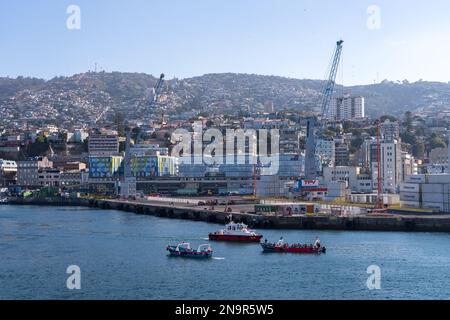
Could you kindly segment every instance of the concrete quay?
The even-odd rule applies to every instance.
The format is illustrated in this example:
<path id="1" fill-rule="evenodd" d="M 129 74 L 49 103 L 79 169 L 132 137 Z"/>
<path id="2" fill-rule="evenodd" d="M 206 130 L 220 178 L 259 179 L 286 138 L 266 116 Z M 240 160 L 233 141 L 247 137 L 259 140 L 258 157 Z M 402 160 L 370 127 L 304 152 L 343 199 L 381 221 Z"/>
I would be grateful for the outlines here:
<path id="1" fill-rule="evenodd" d="M 400 215 L 378 216 L 370 216 L 344 217 L 317 215 L 311 216 L 263 216 L 250 213 L 243 209 L 250 209 L 251 205 L 242 205 L 231 206 L 234 220 L 243 222 L 254 228 L 260 228 L 314 230 L 392 231 L 423 232 L 450 232 L 450 215 L 422 216 Z M 153 201 L 133 201 L 101 199 L 55 199 L 35 200 L 11 199 L 8 204 L 18 205 L 65 206 L 80 206 L 93 208 L 117 210 L 174 219 L 184 219 L 214 223 L 224 224 L 229 216 L 224 207 L 218 206 L 213 210 L 192 204 L 168 203 Z"/>

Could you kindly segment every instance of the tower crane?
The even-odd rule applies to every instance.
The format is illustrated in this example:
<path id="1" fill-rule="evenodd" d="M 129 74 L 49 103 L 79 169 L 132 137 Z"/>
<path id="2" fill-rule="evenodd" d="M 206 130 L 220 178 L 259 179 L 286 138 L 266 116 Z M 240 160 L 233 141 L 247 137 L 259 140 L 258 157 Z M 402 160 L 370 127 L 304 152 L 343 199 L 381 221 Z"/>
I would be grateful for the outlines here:
<path id="1" fill-rule="evenodd" d="M 157 104 L 159 100 L 161 93 L 164 81 L 165 75 L 163 74 L 161 74 L 154 88 L 153 89 L 153 94 L 152 98 L 150 102 L 150 108 L 153 109 Z"/>
<path id="2" fill-rule="evenodd" d="M 316 143 L 315 138 L 317 126 L 323 131 L 326 127 L 330 105 L 334 91 L 336 77 L 339 65 L 344 41 L 340 39 L 336 44 L 335 50 L 333 54 L 332 61 L 327 83 L 324 89 L 321 105 L 320 112 L 318 119 L 319 124 L 318 126 L 315 118 L 310 118 L 307 123 L 307 135 L 305 155 L 305 178 L 309 180 L 316 179 L 318 170 L 315 157 L 316 151 Z"/>
<path id="3" fill-rule="evenodd" d="M 155 86 L 152 90 L 152 95 L 150 100 L 149 107 L 150 111 L 154 110 L 157 106 L 162 90 L 164 82 L 165 75 L 166 74 L 162 73 L 159 78 Z M 135 145 L 139 141 L 142 133 L 139 127 L 138 127 L 135 141 Z M 164 114 L 163 117 L 164 119 Z"/>
<path id="4" fill-rule="evenodd" d="M 125 152 L 124 163 L 124 170 L 123 177 L 119 183 L 120 187 L 120 195 L 124 198 L 128 198 L 136 195 L 136 178 L 132 175 L 131 168 L 131 139 L 132 129 L 128 128 L 126 136 Z M 165 75 L 161 74 L 153 90 L 153 94 L 150 103 L 150 109 L 154 109 L 158 103 L 159 99 L 162 89 Z M 135 144 L 140 140 L 141 132 L 140 128 L 138 126 L 137 130 L 137 134 Z"/>
<path id="5" fill-rule="evenodd" d="M 344 41 L 341 40 L 337 42 L 330 71 L 328 80 L 325 88 L 323 94 L 321 106 L 321 125 L 326 124 L 326 120 L 329 112 L 330 105 L 334 91 L 336 77 L 340 61 Z"/>

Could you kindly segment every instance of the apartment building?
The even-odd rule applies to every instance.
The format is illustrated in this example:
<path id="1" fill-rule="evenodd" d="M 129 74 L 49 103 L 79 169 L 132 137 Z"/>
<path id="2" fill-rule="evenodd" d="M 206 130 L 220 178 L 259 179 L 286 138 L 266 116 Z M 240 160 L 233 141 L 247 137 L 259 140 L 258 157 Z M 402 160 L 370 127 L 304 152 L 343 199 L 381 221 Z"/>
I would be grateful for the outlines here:
<path id="1" fill-rule="evenodd" d="M 88 150 L 90 156 L 115 156 L 119 155 L 119 138 L 117 134 L 113 133 L 90 133 L 88 140 Z"/>
<path id="2" fill-rule="evenodd" d="M 328 114 L 329 119 L 342 121 L 343 120 L 350 120 L 364 118 L 365 116 L 365 97 L 356 97 L 347 95 L 342 97 L 337 97 L 332 99 L 330 107 Z"/>
<path id="3" fill-rule="evenodd" d="M 17 183 L 19 186 L 30 187 L 36 187 L 40 186 L 39 175 L 39 170 L 47 168 L 52 168 L 53 165 L 51 161 L 49 161 L 47 157 L 38 157 L 23 161 L 17 161 Z"/>

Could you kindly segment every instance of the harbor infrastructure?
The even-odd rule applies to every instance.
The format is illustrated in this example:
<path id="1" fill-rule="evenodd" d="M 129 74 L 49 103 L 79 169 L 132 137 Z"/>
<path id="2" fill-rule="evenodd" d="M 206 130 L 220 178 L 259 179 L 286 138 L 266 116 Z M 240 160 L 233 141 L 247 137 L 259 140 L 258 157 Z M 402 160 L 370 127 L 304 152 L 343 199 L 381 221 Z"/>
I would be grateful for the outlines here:
<path id="1" fill-rule="evenodd" d="M 407 231 L 430 232 L 450 232 L 450 215 L 446 214 L 439 215 L 421 211 L 393 211 L 389 214 L 378 215 L 369 213 L 357 215 L 341 215 L 337 212 L 328 214 L 324 213 L 281 215 L 272 213 L 266 214 L 255 214 L 255 203 L 245 199 L 230 205 L 220 203 L 223 199 L 219 199 L 218 205 L 206 205 L 207 198 L 194 198 L 188 203 L 183 200 L 171 199 L 172 201 L 165 199 L 141 199 L 133 200 L 111 199 L 77 198 L 45 199 L 40 200 L 32 199 L 10 199 L 9 204 L 53 206 L 82 206 L 94 208 L 132 212 L 143 215 L 150 215 L 167 218 L 196 220 L 222 224 L 228 221 L 231 213 L 234 220 L 245 223 L 254 228 L 295 229 L 318 230 L 349 230 L 382 231 Z"/>

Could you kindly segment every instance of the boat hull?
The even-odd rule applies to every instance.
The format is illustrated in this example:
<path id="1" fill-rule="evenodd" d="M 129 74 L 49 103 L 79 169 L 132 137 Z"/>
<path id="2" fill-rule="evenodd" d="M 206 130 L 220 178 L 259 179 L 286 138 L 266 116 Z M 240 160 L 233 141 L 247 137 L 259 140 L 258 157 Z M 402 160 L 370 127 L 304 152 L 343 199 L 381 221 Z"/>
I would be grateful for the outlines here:
<path id="1" fill-rule="evenodd" d="M 209 233 L 209 240 L 214 241 L 218 241 L 239 242 L 260 242 L 263 236 L 261 235 L 248 236 L 240 235 L 233 235 L 215 234 L 211 233 L 210 235 Z"/>
<path id="2" fill-rule="evenodd" d="M 268 244 L 262 243 L 261 245 L 262 247 L 264 252 L 290 253 L 309 254 L 319 254 L 326 253 L 326 248 L 324 247 L 317 248 L 305 247 L 280 247 Z"/>
<path id="3" fill-rule="evenodd" d="M 175 246 L 170 246 L 166 248 L 169 253 L 169 256 L 174 257 L 188 258 L 199 259 L 205 259 L 212 258 L 213 251 L 203 252 L 198 252 L 195 250 L 181 250 L 177 251 Z"/>

